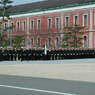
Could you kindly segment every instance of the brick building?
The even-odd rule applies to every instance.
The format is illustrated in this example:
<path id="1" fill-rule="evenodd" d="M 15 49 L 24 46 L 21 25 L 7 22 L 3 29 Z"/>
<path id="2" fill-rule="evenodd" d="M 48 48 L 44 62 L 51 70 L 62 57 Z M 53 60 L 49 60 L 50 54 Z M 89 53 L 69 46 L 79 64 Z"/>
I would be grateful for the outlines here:
<path id="1" fill-rule="evenodd" d="M 40 2 L 26 4 L 14 6 L 10 9 L 11 13 L 11 23 L 16 26 L 12 29 L 12 35 L 20 35 L 24 36 L 25 39 L 24 44 L 25 42 L 24 46 L 27 48 L 35 48 L 33 47 L 41 48 L 46 44 L 48 48 L 60 48 L 61 46 L 62 40 L 64 36 L 64 27 L 66 26 L 73 25 L 77 24 L 81 26 L 85 26 L 84 32 L 82 36 L 83 36 L 83 46 L 81 47 L 94 48 L 95 46 L 95 1 L 93 0 L 48 0 L 44 1 L 40 1 Z"/>

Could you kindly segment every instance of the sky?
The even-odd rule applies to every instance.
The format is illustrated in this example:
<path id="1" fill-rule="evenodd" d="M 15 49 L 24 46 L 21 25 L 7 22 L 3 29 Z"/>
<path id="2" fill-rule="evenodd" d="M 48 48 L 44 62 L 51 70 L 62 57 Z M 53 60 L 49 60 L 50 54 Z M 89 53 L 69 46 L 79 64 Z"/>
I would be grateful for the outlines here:
<path id="1" fill-rule="evenodd" d="M 42 0 L 11 0 L 13 1 L 13 5 L 17 5 L 22 4 L 34 2 L 40 1 Z"/>

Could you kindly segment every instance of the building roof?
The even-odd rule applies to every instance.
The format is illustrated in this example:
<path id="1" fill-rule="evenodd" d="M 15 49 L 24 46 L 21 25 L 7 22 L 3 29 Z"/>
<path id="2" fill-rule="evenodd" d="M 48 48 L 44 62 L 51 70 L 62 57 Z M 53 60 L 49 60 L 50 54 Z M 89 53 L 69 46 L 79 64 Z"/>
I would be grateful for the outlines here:
<path id="1" fill-rule="evenodd" d="M 85 5 L 86 3 L 86 5 L 90 3 L 91 4 L 92 2 L 92 5 L 95 1 L 95 0 L 47 0 L 43 1 L 32 3 L 25 4 L 21 5 L 13 6 L 13 7 L 9 9 L 11 13 L 15 14 L 16 12 L 16 14 L 19 13 L 28 12 L 33 11 L 37 11 L 51 9 L 63 7 L 63 8 L 67 8 L 72 6 Z"/>

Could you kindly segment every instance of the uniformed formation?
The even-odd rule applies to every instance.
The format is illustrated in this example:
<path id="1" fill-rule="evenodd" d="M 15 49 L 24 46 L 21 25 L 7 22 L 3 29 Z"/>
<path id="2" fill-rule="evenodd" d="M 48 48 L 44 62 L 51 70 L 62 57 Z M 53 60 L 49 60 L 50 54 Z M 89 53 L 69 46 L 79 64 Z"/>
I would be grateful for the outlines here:
<path id="1" fill-rule="evenodd" d="M 44 49 L 37 50 L 35 49 L 0 49 L 0 61 L 14 61 L 21 60 L 19 61 L 30 60 L 56 60 L 71 59 L 86 58 L 95 58 L 95 49 L 65 49 L 51 50 L 47 50 L 46 54 Z"/>

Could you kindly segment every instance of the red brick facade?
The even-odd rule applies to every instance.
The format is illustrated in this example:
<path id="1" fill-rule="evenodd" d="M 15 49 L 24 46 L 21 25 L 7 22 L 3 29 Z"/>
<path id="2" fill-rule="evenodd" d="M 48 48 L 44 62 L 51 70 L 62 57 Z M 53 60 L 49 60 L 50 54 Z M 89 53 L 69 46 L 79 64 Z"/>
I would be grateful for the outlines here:
<path id="1" fill-rule="evenodd" d="M 95 9 L 93 8 L 91 8 L 87 7 L 89 8 L 75 9 L 71 9 L 67 11 L 54 12 L 48 13 L 48 10 L 44 13 L 34 15 L 24 16 L 23 15 L 19 17 L 14 16 L 11 21 L 15 26 L 13 30 L 13 35 L 23 35 L 25 38 L 25 47 L 32 48 L 37 48 L 35 47 L 41 48 L 46 44 L 48 48 L 61 48 L 62 40 L 64 33 L 64 28 L 66 25 L 66 18 L 67 16 L 69 20 L 67 21 L 70 23 L 67 23 L 71 26 L 75 24 L 75 15 L 76 17 L 76 22 L 81 26 L 85 26 L 84 24 L 86 24 L 86 27 L 84 28 L 84 32 L 83 37 L 87 36 L 86 37 L 86 42 L 83 41 L 83 47 L 92 48 L 94 48 L 95 46 Z M 19 27 L 18 31 L 17 32 L 17 27 Z M 31 27 L 33 28 L 31 31 Z M 41 27 L 40 28 L 40 29 L 37 28 Z M 18 16 L 20 15 L 19 13 Z M 28 14 L 27 12 L 26 14 Z M 22 31 L 23 30 L 25 31 Z"/>

